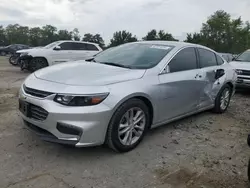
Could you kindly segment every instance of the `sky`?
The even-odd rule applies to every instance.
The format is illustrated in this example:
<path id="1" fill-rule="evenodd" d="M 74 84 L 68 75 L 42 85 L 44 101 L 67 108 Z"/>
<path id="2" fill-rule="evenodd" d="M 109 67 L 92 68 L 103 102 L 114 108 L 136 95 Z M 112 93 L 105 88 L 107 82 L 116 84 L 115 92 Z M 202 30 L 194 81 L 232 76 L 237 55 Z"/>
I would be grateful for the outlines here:
<path id="1" fill-rule="evenodd" d="M 199 31 L 203 22 L 206 22 L 207 18 L 216 11 L 221 9 L 231 14 L 233 18 L 241 16 L 244 21 L 250 20 L 250 0 L 0 0 L 0 25 L 17 24 L 26 25 L 31 27 L 49 24 L 53 25 L 60 29 L 65 29 L 72 30 L 78 28 L 82 37 L 84 33 L 99 33 L 104 39 L 107 44 L 114 32 L 120 30 L 126 30 L 131 32 L 140 39 L 151 29 L 164 30 L 171 33 L 176 39 L 184 40 L 187 33 Z"/>

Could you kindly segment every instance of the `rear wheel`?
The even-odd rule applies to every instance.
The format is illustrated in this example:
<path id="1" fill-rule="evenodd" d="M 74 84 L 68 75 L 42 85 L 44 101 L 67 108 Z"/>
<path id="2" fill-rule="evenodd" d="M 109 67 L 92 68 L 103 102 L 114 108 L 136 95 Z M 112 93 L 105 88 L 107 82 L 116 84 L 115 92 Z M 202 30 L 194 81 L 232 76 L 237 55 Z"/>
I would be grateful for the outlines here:
<path id="1" fill-rule="evenodd" d="M 32 73 L 33 72 L 37 70 L 41 69 L 48 66 L 47 60 L 44 58 L 33 58 L 29 63 L 29 69 Z"/>
<path id="2" fill-rule="evenodd" d="M 232 89 L 227 83 L 226 85 L 222 87 L 222 88 L 218 94 L 215 101 L 215 105 L 213 111 L 216 113 L 224 113 L 227 109 L 229 105 L 231 98 L 232 93 Z"/>
<path id="3" fill-rule="evenodd" d="M 107 136 L 106 141 L 110 148 L 116 151 L 121 152 L 127 152 L 133 149 L 140 143 L 144 136 L 149 126 L 150 119 L 149 112 L 148 108 L 144 102 L 138 99 L 130 99 L 121 105 L 114 114 L 112 118 L 107 132 Z"/>

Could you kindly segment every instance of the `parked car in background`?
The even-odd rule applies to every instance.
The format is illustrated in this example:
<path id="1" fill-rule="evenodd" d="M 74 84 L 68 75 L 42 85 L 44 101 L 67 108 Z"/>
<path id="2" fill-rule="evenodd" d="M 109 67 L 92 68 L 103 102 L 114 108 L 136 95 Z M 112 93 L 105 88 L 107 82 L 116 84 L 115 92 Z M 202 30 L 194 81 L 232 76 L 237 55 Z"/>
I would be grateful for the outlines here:
<path id="1" fill-rule="evenodd" d="M 30 47 L 26 45 L 20 44 L 14 44 L 1 48 L 0 49 L 0 55 L 2 56 L 15 54 L 16 52 L 16 51 L 24 49 L 29 49 Z"/>
<path id="2" fill-rule="evenodd" d="M 16 53 L 21 53 L 20 57 L 21 63 L 21 69 L 27 69 L 33 72 L 37 70 L 42 68 L 60 63 L 71 61 L 88 59 L 89 58 L 103 50 L 99 47 L 99 45 L 98 44 L 86 42 L 74 41 L 56 41 L 44 47 L 26 50 L 21 50 Z"/>
<path id="3" fill-rule="evenodd" d="M 120 152 L 126 152 L 136 147 L 142 140 L 147 130 L 196 113 L 210 109 L 217 113 L 222 113 L 226 111 L 234 92 L 237 75 L 233 68 L 215 52 L 208 48 L 198 45 L 180 42 L 160 41 L 144 41 L 125 44 L 102 52 L 86 61 L 71 62 L 45 68 L 30 75 L 25 81 L 21 87 L 19 95 L 19 107 L 23 119 L 26 125 L 43 139 L 48 141 L 74 145 L 80 147 L 99 145 L 106 143 L 113 149 Z"/>
<path id="4" fill-rule="evenodd" d="M 237 84 L 238 87 L 250 87 L 250 49 L 244 52 L 237 57 L 231 62 L 230 63 L 234 68 L 235 66 L 236 71 L 238 75 Z"/>
<path id="5" fill-rule="evenodd" d="M 219 53 L 227 62 L 231 62 L 232 61 L 234 57 L 233 54 L 227 53 Z"/>

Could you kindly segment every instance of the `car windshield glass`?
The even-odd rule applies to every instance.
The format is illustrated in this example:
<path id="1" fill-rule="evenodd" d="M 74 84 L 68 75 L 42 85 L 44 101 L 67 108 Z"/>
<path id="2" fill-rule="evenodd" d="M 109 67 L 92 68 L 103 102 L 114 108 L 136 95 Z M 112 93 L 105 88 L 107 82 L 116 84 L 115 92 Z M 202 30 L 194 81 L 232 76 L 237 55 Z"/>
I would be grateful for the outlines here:
<path id="1" fill-rule="evenodd" d="M 131 44 L 126 44 L 107 50 L 106 50 L 99 54 L 95 56 L 94 60 L 98 63 L 104 63 L 111 66 L 117 66 L 125 68 L 136 69 L 146 69 L 151 68 L 157 65 L 173 48 L 173 46 L 165 45 L 150 44 L 136 43 L 129 43 Z"/>
<path id="2" fill-rule="evenodd" d="M 247 51 L 238 56 L 235 60 L 235 61 L 239 61 L 250 62 L 250 50 Z"/>
<path id="3" fill-rule="evenodd" d="M 54 47 L 58 45 L 60 42 L 59 41 L 51 43 L 44 47 L 45 49 L 49 49 Z"/>

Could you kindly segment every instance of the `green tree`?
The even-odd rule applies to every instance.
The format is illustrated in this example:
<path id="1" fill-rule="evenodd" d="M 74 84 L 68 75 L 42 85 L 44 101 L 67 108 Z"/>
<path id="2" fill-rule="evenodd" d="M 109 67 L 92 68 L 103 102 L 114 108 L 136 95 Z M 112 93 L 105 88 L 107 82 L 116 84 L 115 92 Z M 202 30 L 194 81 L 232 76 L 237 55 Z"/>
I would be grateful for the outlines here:
<path id="1" fill-rule="evenodd" d="M 91 42 L 98 44 L 100 44 L 98 45 L 102 48 L 104 48 L 105 44 L 104 45 L 104 41 L 100 34 L 97 34 L 93 35 L 89 33 L 86 33 L 83 38 L 82 41 Z"/>
<path id="2" fill-rule="evenodd" d="M 29 33 L 29 45 L 34 46 L 38 46 L 42 45 L 43 42 L 41 41 L 45 40 L 43 38 L 43 30 L 39 27 L 33 27 L 35 28 L 30 28 Z"/>
<path id="3" fill-rule="evenodd" d="M 76 28 L 74 28 L 73 32 L 72 30 L 73 39 L 76 41 L 80 41 L 81 35 L 80 37 L 79 30 Z"/>
<path id="4" fill-rule="evenodd" d="M 143 40 L 149 41 L 154 40 L 158 40 L 157 32 L 154 28 L 153 30 L 149 31 L 145 37 L 143 37 Z"/>
<path id="5" fill-rule="evenodd" d="M 165 32 L 162 30 L 161 29 L 158 33 L 158 38 L 159 40 L 174 41 L 179 41 L 173 37 L 172 34 Z"/>
<path id="6" fill-rule="evenodd" d="M 4 46 L 8 44 L 8 42 L 6 36 L 5 30 L 3 26 L 1 24 L 0 27 L 0 46 Z"/>
<path id="7" fill-rule="evenodd" d="M 137 37 L 134 35 L 133 37 L 132 33 L 128 32 L 125 30 L 121 31 L 118 31 L 113 34 L 113 37 L 110 41 L 110 45 L 108 46 L 112 47 L 120 45 L 126 43 L 131 42 L 135 42 L 137 41 Z"/>
<path id="8" fill-rule="evenodd" d="M 250 33 L 250 26 L 249 22 L 244 23 L 240 17 L 236 19 L 232 19 L 230 14 L 222 10 L 218 10 L 214 14 L 210 16 L 206 22 L 202 24 L 202 27 L 199 33 L 187 34 L 186 42 L 201 44 L 211 48 L 218 52 L 239 53 L 250 47 L 249 41 Z"/>
<path id="9" fill-rule="evenodd" d="M 149 31 L 146 36 L 141 39 L 148 41 L 155 40 L 159 40 L 174 41 L 179 41 L 173 37 L 172 34 L 168 33 L 163 30 L 161 30 L 158 32 L 154 29 L 150 31 Z"/>
<path id="10" fill-rule="evenodd" d="M 72 40 L 73 36 L 72 37 L 72 32 L 70 32 L 67 30 L 59 30 L 57 36 L 58 34 L 57 38 L 58 36 L 58 40 Z"/>
<path id="11" fill-rule="evenodd" d="M 43 40 L 41 45 L 43 46 L 55 41 L 58 40 L 57 29 L 57 28 L 51 25 L 45 25 L 47 26 L 43 26 L 42 29 L 42 36 Z"/>

